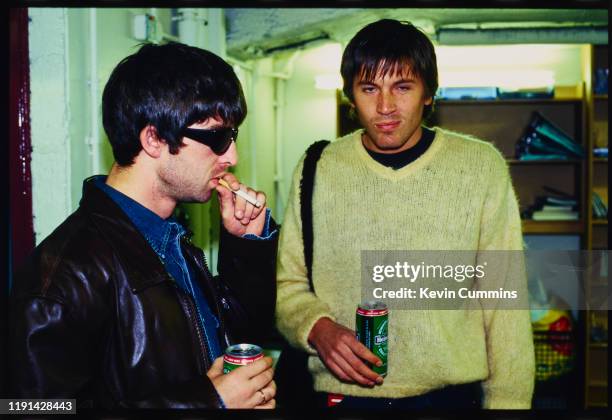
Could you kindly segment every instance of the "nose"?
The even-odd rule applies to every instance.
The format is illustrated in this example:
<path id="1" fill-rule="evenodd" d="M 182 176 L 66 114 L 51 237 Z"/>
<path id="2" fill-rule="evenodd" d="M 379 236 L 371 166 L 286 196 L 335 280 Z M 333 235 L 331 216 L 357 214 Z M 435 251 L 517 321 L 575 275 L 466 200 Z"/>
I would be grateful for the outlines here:
<path id="1" fill-rule="evenodd" d="M 384 115 L 393 113 L 396 107 L 394 98 L 391 92 L 387 92 L 383 90 L 378 96 L 377 101 L 377 112 Z"/>
<path id="2" fill-rule="evenodd" d="M 232 142 L 227 150 L 224 154 L 219 157 L 221 161 L 222 164 L 226 164 L 228 166 L 235 166 L 238 162 L 238 155 L 236 143 L 237 142 L 233 141 Z"/>

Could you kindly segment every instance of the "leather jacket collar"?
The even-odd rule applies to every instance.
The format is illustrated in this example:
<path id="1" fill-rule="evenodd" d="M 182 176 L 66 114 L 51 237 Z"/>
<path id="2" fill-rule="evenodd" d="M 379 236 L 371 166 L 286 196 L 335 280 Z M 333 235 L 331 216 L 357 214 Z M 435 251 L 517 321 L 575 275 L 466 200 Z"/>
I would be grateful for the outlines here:
<path id="1" fill-rule="evenodd" d="M 130 271 L 126 277 L 133 293 L 137 293 L 151 286 L 167 281 L 172 282 L 171 278 L 166 271 L 163 264 L 144 238 L 117 204 L 94 184 L 92 176 L 84 181 L 83 194 L 80 205 L 89 215 L 92 222 L 97 226 L 98 230 L 110 243 L 114 244 L 118 256 L 121 260 L 124 267 L 129 267 Z"/>

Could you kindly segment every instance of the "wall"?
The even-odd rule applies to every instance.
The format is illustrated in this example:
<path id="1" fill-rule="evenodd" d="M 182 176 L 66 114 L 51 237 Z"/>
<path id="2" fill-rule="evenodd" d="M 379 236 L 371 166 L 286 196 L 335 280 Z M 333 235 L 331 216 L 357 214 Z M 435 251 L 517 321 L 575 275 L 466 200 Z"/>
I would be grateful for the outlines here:
<path id="1" fill-rule="evenodd" d="M 114 160 L 102 127 L 100 109 L 101 94 L 105 83 L 114 67 L 123 57 L 134 52 L 139 41 L 131 37 L 131 20 L 133 15 L 148 13 L 150 9 L 29 8 L 29 42 L 31 66 L 32 176 L 34 227 L 37 244 L 56 228 L 79 204 L 83 179 L 96 173 L 106 173 Z M 160 20 L 168 27 L 170 20 L 170 9 L 158 10 Z M 91 88 L 91 82 L 95 83 L 95 94 Z"/>
<path id="2" fill-rule="evenodd" d="M 135 51 L 138 43 L 131 35 L 131 19 L 135 14 L 156 13 L 165 32 L 170 32 L 170 9 L 94 9 L 95 31 L 91 31 L 92 10 L 83 8 L 30 8 L 30 49 L 32 68 L 32 95 L 33 185 L 35 228 L 37 243 L 51 232 L 79 203 L 83 178 L 95 173 L 106 173 L 112 162 L 112 155 L 101 124 L 100 107 L 101 92 L 110 73 L 119 60 Z M 338 43 L 325 43 L 245 63 L 244 67 L 234 66 L 243 84 L 249 112 L 240 132 L 238 143 L 240 162 L 235 172 L 246 184 L 266 192 L 274 216 L 278 221 L 282 220 L 294 168 L 307 147 L 316 140 L 336 138 L 336 95 L 334 90 L 319 90 L 314 88 L 314 77 L 319 74 L 338 73 L 342 49 Z M 467 63 L 473 68 L 482 69 L 486 62 L 491 70 L 503 66 L 553 68 L 558 84 L 569 85 L 580 81 L 582 76 L 576 63 L 579 58 L 579 46 L 564 45 L 552 47 L 529 46 L 530 54 L 521 53 L 521 46 L 474 46 L 467 50 L 460 47 L 438 47 L 440 74 L 449 69 L 464 69 Z M 215 251 L 215 231 L 218 223 L 215 203 L 187 206 L 196 232 L 195 242 L 208 251 Z M 222 9 L 199 9 L 200 13 L 209 20 L 209 25 L 200 28 L 192 41 L 223 56 L 225 49 L 224 38 L 220 35 L 225 32 Z M 95 99 L 89 84 L 95 62 Z M 492 49 L 502 52 L 500 60 L 488 60 Z M 94 111 L 99 118 L 92 121 Z M 92 58 L 92 45 L 96 48 Z"/>
<path id="3" fill-rule="evenodd" d="M 334 139 L 336 135 L 336 98 L 334 90 L 319 90 L 314 88 L 314 77 L 319 74 L 339 73 L 342 48 L 339 43 L 325 43 L 321 45 L 306 48 L 300 51 L 294 61 L 291 77 L 285 81 L 282 107 L 282 140 L 278 173 L 280 177 L 279 186 L 279 198 L 277 207 L 281 221 L 289 190 L 293 169 L 307 147 L 313 142 L 320 139 Z M 511 69 L 552 70 L 557 85 L 574 85 L 582 82 L 580 67 L 580 45 L 530 45 L 526 46 L 500 45 L 501 46 L 437 47 L 440 77 L 443 81 L 445 72 L 456 71 L 489 72 Z M 276 71 L 285 71 L 294 52 L 287 52 L 274 57 Z M 491 61 L 492 53 L 498 58 Z M 264 166 L 258 162 L 258 167 Z"/>
<path id="4" fill-rule="evenodd" d="M 34 229 L 37 244 L 54 229 L 72 210 L 71 191 L 71 154 L 69 125 L 70 115 L 68 100 L 70 95 L 67 68 L 68 17 L 65 9 L 30 9 L 29 37 L 31 92 L 31 113 L 32 159 L 31 163 Z"/>
<path id="5" fill-rule="evenodd" d="M 279 165 L 280 175 L 280 201 L 284 207 L 276 210 L 282 215 L 289 191 L 293 172 L 296 165 L 308 146 L 314 142 L 321 139 L 335 140 L 337 128 L 336 95 L 335 90 L 323 90 L 315 89 L 315 76 L 319 74 L 326 74 L 339 72 L 339 66 L 341 50 L 340 45 L 336 43 L 326 43 L 326 44 L 306 49 L 299 52 L 293 64 L 293 72 L 290 79 L 285 82 L 282 107 L 282 129 L 281 133 L 282 149 Z M 287 54 L 276 59 L 276 69 L 284 69 L 291 58 L 291 54 Z"/>
<path id="6" fill-rule="evenodd" d="M 247 132 L 250 142 L 249 147 L 241 149 L 239 168 L 245 168 L 244 173 L 251 187 L 266 193 L 268 204 L 272 211 L 273 216 L 277 218 L 277 209 L 275 205 L 276 141 L 277 130 L 276 123 L 275 83 L 274 77 L 267 76 L 273 71 L 273 60 L 269 58 L 251 63 L 253 69 L 250 73 L 248 82 L 243 84 L 245 96 L 248 104 L 248 113 L 245 129 L 240 130 Z"/>
<path id="7" fill-rule="evenodd" d="M 552 71 L 556 85 L 567 86 L 574 85 L 583 81 L 580 64 L 581 60 L 581 45 L 560 44 L 556 45 L 528 44 L 530 45 L 503 45 L 445 46 L 436 46 L 436 52 L 441 85 L 444 84 L 445 73 L 466 71 L 475 75 L 480 75 L 492 72 L 520 72 L 526 70 L 547 70 Z"/>

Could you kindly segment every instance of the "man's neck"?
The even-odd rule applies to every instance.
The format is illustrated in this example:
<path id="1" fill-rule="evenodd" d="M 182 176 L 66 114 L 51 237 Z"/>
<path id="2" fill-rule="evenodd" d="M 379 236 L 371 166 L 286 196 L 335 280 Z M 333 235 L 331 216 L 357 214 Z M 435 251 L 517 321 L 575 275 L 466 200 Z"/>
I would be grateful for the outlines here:
<path id="1" fill-rule="evenodd" d="M 368 153 L 374 160 L 383 165 L 391 168 L 397 170 L 402 168 L 419 158 L 428 150 L 433 141 L 435 134 L 435 132 L 426 128 L 422 128 L 422 133 L 418 142 L 412 147 L 396 153 L 379 153 L 365 148 Z"/>
<path id="2" fill-rule="evenodd" d="M 132 165 L 128 167 L 121 167 L 115 162 L 112 166 L 105 183 L 134 200 L 155 213 L 162 218 L 166 219 L 171 216 L 177 204 L 175 200 L 162 193 L 156 178 L 152 174 L 151 170 L 144 170 L 136 165 Z"/>

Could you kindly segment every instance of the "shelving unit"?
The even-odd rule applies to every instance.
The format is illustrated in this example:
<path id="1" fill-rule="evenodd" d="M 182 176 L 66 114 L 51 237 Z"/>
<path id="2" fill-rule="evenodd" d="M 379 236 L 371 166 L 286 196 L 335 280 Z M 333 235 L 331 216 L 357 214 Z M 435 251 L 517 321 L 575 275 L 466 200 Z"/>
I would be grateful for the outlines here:
<path id="1" fill-rule="evenodd" d="M 581 239 L 581 246 L 586 249 L 585 223 L 587 164 L 586 160 L 575 159 L 565 160 L 518 160 L 515 156 L 515 146 L 532 118 L 533 112 L 538 111 L 554 124 L 586 147 L 585 133 L 586 127 L 586 117 L 584 97 L 572 98 L 530 99 L 523 100 L 511 99 L 481 100 L 446 100 L 437 102 L 434 117 L 431 123 L 437 125 L 493 142 L 507 159 L 521 211 L 534 202 L 537 196 L 545 193 L 541 186 L 549 186 L 577 197 L 580 216 L 580 221 L 545 221 L 523 220 L 523 233 L 528 234 L 548 234 L 579 235 Z"/>
<path id="2" fill-rule="evenodd" d="M 582 222 L 578 221 L 544 221 L 522 220 L 523 234 L 548 234 L 552 233 L 557 234 L 582 234 L 584 231 L 584 226 Z"/>
<path id="3" fill-rule="evenodd" d="M 537 196 L 546 194 L 542 186 L 548 186 L 576 197 L 578 206 L 579 220 L 565 221 L 537 221 L 524 219 L 521 223 L 524 235 L 570 235 L 580 237 L 580 249 L 589 249 L 590 243 L 587 230 L 591 223 L 588 215 L 591 211 L 589 182 L 591 167 L 589 159 L 521 161 L 516 158 L 515 147 L 531 120 L 534 111 L 540 112 L 545 118 L 558 127 L 579 143 L 590 153 L 589 136 L 588 105 L 585 85 L 575 89 L 567 89 L 578 93 L 580 97 L 568 98 L 518 100 L 460 101 L 437 101 L 433 124 L 468 134 L 493 142 L 506 158 L 521 211 L 534 203 Z M 582 405 L 581 393 L 584 388 L 581 383 L 585 370 L 582 364 L 587 352 L 602 351 L 601 348 L 585 350 L 582 342 L 584 323 L 580 319 L 573 328 L 573 339 L 578 346 L 574 347 L 575 369 L 557 378 L 537 382 L 533 404 L 540 405 L 557 398 L 569 407 Z M 589 382 L 591 398 L 605 384 L 604 377 L 600 377 L 598 382 Z M 592 358 L 592 364 L 601 362 Z"/>
<path id="4" fill-rule="evenodd" d="M 585 100 L 587 113 L 588 147 L 589 153 L 588 157 L 587 186 L 590 198 L 594 191 L 598 192 L 604 201 L 608 203 L 608 158 L 594 157 L 592 151 L 596 147 L 608 147 L 608 94 L 595 93 L 595 73 L 598 68 L 608 68 L 608 45 L 595 45 L 589 47 L 584 66 L 584 71 L 588 76 L 586 80 L 586 95 Z M 598 407 L 607 407 L 608 381 L 607 373 L 608 349 L 607 336 L 601 336 L 601 330 L 607 331 L 607 311 L 590 308 L 585 311 L 585 333 L 584 404 L 585 408 Z M 609 249 L 608 234 L 608 220 L 593 218 L 592 202 L 589 198 L 587 210 L 586 234 L 588 250 Z M 602 293 L 607 296 L 608 283 L 606 278 L 587 286 L 588 297 Z"/>

